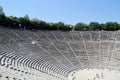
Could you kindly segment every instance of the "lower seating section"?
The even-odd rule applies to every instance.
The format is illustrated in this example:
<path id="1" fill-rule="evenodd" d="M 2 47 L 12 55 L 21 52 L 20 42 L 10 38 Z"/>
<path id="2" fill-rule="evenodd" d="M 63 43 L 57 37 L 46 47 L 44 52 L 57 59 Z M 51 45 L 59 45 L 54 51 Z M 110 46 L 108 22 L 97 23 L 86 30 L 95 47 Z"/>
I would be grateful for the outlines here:
<path id="1" fill-rule="evenodd" d="M 53 71 L 52 73 L 52 70 L 49 70 L 49 72 L 47 73 L 45 71 L 43 72 L 43 71 L 40 71 L 40 66 L 39 67 L 37 66 L 38 64 L 36 63 L 36 64 L 33 63 L 33 64 L 31 64 L 31 66 L 30 66 L 30 63 L 29 64 L 27 62 L 31 62 L 32 63 L 32 61 L 28 59 L 26 59 L 27 60 L 27 62 L 24 60 L 25 58 L 21 56 L 18 57 L 19 56 L 12 53 L 9 53 L 9 52 L 5 52 L 6 51 L 0 50 L 0 80 L 48 80 L 49 79 L 49 80 L 65 80 L 66 78 L 66 77 L 57 73 Z M 23 61 L 19 61 L 23 59 Z M 15 59 L 17 57 L 17 59 Z M 45 68 L 45 66 L 43 66 Z M 21 59 L 19 60 L 19 59 Z M 12 55 L 12 56 L 11 56 Z M 34 62 L 34 61 L 33 62 Z M 34 64 L 34 65 L 33 64 Z M 40 64 L 39 64 L 40 65 Z M 42 66 L 42 65 L 41 66 Z"/>
<path id="2" fill-rule="evenodd" d="M 0 66 L 0 80 L 49 80 L 47 79 L 52 80 L 62 80 L 66 79 L 63 77 L 56 77 L 59 75 L 53 76 L 52 76 L 48 74 L 42 72 L 32 69 L 28 70 L 30 69 L 24 66 L 24 69 L 26 70 L 22 71 L 17 68 L 12 67 L 14 68 L 10 67 L 2 66 Z"/>

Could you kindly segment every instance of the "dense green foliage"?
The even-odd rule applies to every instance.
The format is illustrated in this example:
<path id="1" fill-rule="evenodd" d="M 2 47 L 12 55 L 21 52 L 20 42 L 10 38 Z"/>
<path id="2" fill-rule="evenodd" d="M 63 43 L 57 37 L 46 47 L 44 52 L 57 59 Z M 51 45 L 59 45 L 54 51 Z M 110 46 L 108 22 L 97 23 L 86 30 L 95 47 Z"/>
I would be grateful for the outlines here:
<path id="1" fill-rule="evenodd" d="M 66 24 L 62 22 L 54 23 L 48 23 L 44 21 L 40 20 L 36 18 L 32 19 L 30 19 L 28 15 L 24 16 L 25 17 L 21 17 L 17 18 L 19 17 L 9 16 L 9 17 L 4 14 L 3 9 L 4 8 L 0 7 L 0 25 L 3 26 L 7 27 L 8 28 L 24 29 L 28 29 L 33 30 L 31 29 L 44 30 L 71 30 L 86 31 L 94 31 L 98 30 L 96 31 L 104 30 L 109 31 L 120 30 L 120 24 L 119 24 L 116 22 L 109 22 L 102 24 L 97 23 L 99 22 L 91 22 L 88 24 L 82 23 L 78 23 L 75 25 L 74 26 Z"/>

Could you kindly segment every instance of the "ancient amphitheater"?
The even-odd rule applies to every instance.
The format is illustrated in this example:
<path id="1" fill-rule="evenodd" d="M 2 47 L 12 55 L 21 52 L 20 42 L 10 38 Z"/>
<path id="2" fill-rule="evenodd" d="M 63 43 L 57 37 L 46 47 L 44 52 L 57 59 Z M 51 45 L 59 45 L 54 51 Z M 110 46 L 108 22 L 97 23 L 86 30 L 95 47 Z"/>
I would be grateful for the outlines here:
<path id="1" fill-rule="evenodd" d="M 120 31 L 69 31 L 54 31 L 28 30 L 22 30 L 12 29 L 0 28 L 0 80 L 68 80 L 69 75 L 73 76 L 72 75 L 71 73 L 75 73 L 76 71 L 88 68 L 91 69 L 105 69 L 120 70 Z"/>

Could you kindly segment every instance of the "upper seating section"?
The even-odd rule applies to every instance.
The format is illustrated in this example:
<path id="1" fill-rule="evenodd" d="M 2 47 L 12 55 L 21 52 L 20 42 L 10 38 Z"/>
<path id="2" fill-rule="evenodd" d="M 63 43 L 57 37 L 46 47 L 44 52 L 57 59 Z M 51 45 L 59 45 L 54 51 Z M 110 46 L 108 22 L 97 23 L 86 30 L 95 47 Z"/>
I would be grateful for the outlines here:
<path id="1" fill-rule="evenodd" d="M 119 41 L 120 39 L 120 35 L 119 37 L 120 31 L 82 31 L 84 32 L 78 31 L 43 31 L 39 30 L 35 31 L 21 30 L 16 30 L 4 29 L 0 29 L 0 43 L 7 42 L 16 42 L 20 41 L 18 42 L 27 41 L 27 42 L 30 41 L 28 42 L 33 41 L 53 41 L 51 42 L 56 41 L 112 41 L 116 40 Z"/>

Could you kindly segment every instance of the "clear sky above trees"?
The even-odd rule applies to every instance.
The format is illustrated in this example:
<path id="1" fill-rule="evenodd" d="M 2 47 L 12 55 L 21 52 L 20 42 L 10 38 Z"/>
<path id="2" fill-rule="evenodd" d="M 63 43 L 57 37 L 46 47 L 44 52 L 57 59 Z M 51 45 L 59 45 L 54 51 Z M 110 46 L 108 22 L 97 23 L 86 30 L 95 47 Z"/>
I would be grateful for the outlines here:
<path id="1" fill-rule="evenodd" d="M 73 24 L 73 25 L 79 22 L 87 23 L 96 21 L 94 22 L 105 23 L 111 21 L 120 23 L 120 0 L 0 0 L 0 6 L 2 6 L 6 15 L 9 16 L 13 15 L 14 16 L 20 17 L 21 16 L 26 16 L 24 15 L 28 14 L 30 18 L 37 18 L 43 20 L 47 22 L 57 22 L 61 21 L 66 23 L 67 24 Z"/>

